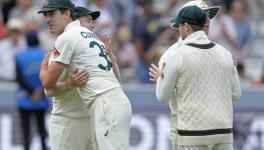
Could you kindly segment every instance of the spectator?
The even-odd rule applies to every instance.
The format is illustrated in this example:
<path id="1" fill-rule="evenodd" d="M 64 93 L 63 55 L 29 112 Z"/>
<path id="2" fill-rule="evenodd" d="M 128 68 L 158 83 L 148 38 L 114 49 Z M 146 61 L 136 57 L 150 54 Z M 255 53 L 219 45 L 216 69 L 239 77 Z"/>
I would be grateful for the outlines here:
<path id="1" fill-rule="evenodd" d="M 5 25 L 3 19 L 1 11 L 0 13 L 0 39 L 2 39 L 6 34 L 5 29 Z"/>
<path id="2" fill-rule="evenodd" d="M 253 83 L 254 86 L 264 86 L 264 66 L 263 64 L 262 72 L 259 79 L 258 80 L 254 80 Z"/>
<path id="3" fill-rule="evenodd" d="M 122 80 L 124 82 L 137 82 L 138 80 L 137 75 L 138 55 L 138 54 L 134 45 L 131 40 L 132 40 L 132 34 L 130 29 L 128 25 L 126 24 L 122 24 L 118 29 L 117 33 L 116 34 L 116 43 L 112 46 L 114 46 L 115 53 L 117 54 L 118 62 L 121 70 Z"/>
<path id="4" fill-rule="evenodd" d="M 114 19 L 117 24 L 123 24 L 123 23 L 128 25 L 131 26 L 133 22 L 133 19 L 135 15 L 136 9 L 136 1 L 132 0 L 107 0 L 108 2 L 109 7 L 108 8 L 110 9 Z"/>
<path id="5" fill-rule="evenodd" d="M 34 116 L 40 137 L 41 137 L 41 142 L 42 150 L 47 150 L 47 146 L 45 142 L 47 135 L 45 128 L 45 112 L 49 105 L 49 101 L 45 96 L 39 78 L 40 65 L 45 53 L 38 47 L 39 43 L 37 33 L 36 31 L 31 31 L 26 33 L 26 37 L 27 41 L 29 47 L 21 52 L 16 54 L 15 59 L 16 57 L 16 67 L 17 81 L 20 87 L 19 91 L 26 93 L 21 95 L 18 97 L 17 105 L 19 110 L 23 139 L 24 149 L 29 150 L 30 144 L 30 134 L 32 117 Z"/>
<path id="6" fill-rule="evenodd" d="M 179 34 L 173 29 L 171 27 L 167 27 L 163 29 L 161 33 L 158 37 L 153 44 L 150 49 L 153 49 L 151 50 L 155 51 L 155 60 L 159 60 L 162 55 L 169 47 L 171 45 L 176 42 L 179 37 Z"/>
<path id="7" fill-rule="evenodd" d="M 235 49 L 236 47 L 237 53 L 236 51 L 236 56 L 238 60 L 242 60 L 248 57 L 250 53 L 252 41 L 252 37 L 250 21 L 247 16 L 246 14 L 246 10 L 245 6 L 243 2 L 239 0 L 234 0 L 231 6 L 231 14 L 234 21 L 237 32 L 237 38 Z"/>
<path id="8" fill-rule="evenodd" d="M 152 0 L 140 0 L 140 6 L 142 9 L 142 14 L 139 14 L 136 18 L 134 22 L 134 28 L 133 30 L 136 49 L 137 49 L 140 60 L 138 68 L 138 73 L 140 81 L 144 83 L 150 83 L 149 79 L 148 78 L 148 67 L 150 64 L 154 59 L 155 55 L 155 51 L 151 49 L 150 48 L 155 41 L 158 36 L 159 36 L 161 27 L 160 29 L 159 21 L 158 19 L 160 18 L 159 14 L 155 14 L 153 10 L 153 4 Z"/>
<path id="9" fill-rule="evenodd" d="M 252 79 L 248 76 L 246 74 L 245 68 L 243 63 L 238 63 L 237 65 L 237 69 L 240 81 L 241 88 L 242 87 L 249 87 L 251 85 Z"/>
<path id="10" fill-rule="evenodd" d="M 17 4 L 14 8 L 13 7 L 9 13 L 9 19 L 14 18 L 20 18 L 24 19 L 24 17 L 27 17 L 28 12 L 34 13 L 33 14 L 37 12 L 38 8 L 35 6 L 34 5 L 33 0 L 17 0 Z"/>
<path id="11" fill-rule="evenodd" d="M 97 20 L 97 24 L 94 32 L 99 33 L 106 35 L 110 37 L 112 37 L 114 32 L 115 32 L 116 25 L 114 21 L 110 10 L 108 9 L 107 4 L 107 0 L 98 0 L 94 1 L 95 2 L 91 4 L 90 9 L 90 10 L 94 11 L 94 10 L 102 12 L 99 18 Z"/>
<path id="12" fill-rule="evenodd" d="M 217 16 L 211 22 L 209 33 L 208 35 L 210 40 L 211 40 L 218 43 L 231 52 L 235 55 L 236 55 L 235 53 L 237 37 L 237 32 L 234 21 L 233 20 L 230 15 L 226 14 L 225 13 L 225 5 L 223 0 L 213 0 L 213 4 L 216 5 L 221 5 L 221 9 L 219 11 Z"/>
<path id="13" fill-rule="evenodd" d="M 8 19 L 9 20 L 8 16 L 9 18 L 9 13 L 14 6 L 15 8 L 16 2 L 16 0 L 1 0 L 0 3 L 1 12 L 3 16 L 2 15 L 4 23 L 7 23 Z"/>
<path id="14" fill-rule="evenodd" d="M 45 50 L 46 51 L 51 50 L 53 47 L 54 41 L 55 43 L 56 36 L 50 33 L 46 28 L 42 28 L 43 23 L 43 16 L 38 15 L 34 9 L 29 9 L 31 10 L 28 10 L 23 18 L 26 24 L 26 29 L 30 31 L 30 30 L 34 30 L 38 31 L 38 36 L 40 44 L 41 49 Z"/>
<path id="15" fill-rule="evenodd" d="M 26 41 L 23 35 L 23 32 L 25 28 L 25 25 L 23 21 L 19 19 L 15 18 L 10 20 L 9 20 L 7 24 L 8 36 L 4 39 L 0 41 L 0 81 L 8 82 L 13 81 L 14 81 L 16 77 L 15 70 L 15 64 L 14 55 L 18 52 L 26 48 L 27 46 Z"/>

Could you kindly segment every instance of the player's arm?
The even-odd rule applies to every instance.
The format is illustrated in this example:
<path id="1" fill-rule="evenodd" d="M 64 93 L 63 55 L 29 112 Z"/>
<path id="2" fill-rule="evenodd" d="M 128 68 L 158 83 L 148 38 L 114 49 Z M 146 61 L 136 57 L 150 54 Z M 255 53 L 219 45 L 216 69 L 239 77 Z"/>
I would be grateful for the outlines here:
<path id="1" fill-rule="evenodd" d="M 121 77 L 119 68 L 117 63 L 117 59 L 114 55 L 113 58 L 110 58 L 112 62 L 113 68 L 114 73 L 119 82 L 121 82 Z"/>
<path id="2" fill-rule="evenodd" d="M 51 90 L 45 90 L 45 92 L 46 96 L 53 97 L 53 96 L 63 94 L 64 92 L 73 88 L 83 86 L 89 79 L 89 74 L 88 70 L 86 70 L 76 69 L 74 73 L 66 80 L 62 82 L 57 82 L 55 87 Z"/>
<path id="3" fill-rule="evenodd" d="M 64 63 L 54 61 L 49 64 L 49 59 L 51 52 L 48 52 L 45 56 L 41 64 L 40 73 L 40 79 L 44 88 L 47 90 L 51 90 L 51 89 L 55 88 L 56 84 L 57 81 L 62 72 L 66 66 L 66 64 L 62 64 Z"/>
<path id="4" fill-rule="evenodd" d="M 107 53 L 110 58 L 111 61 L 113 66 L 113 70 L 115 75 L 119 82 L 121 82 L 121 78 L 120 71 L 118 66 L 117 59 L 114 55 L 112 50 L 112 46 L 110 38 L 106 37 L 108 36 L 103 35 L 102 38 L 103 43 L 105 44 Z"/>
<path id="5" fill-rule="evenodd" d="M 232 100 L 239 100 L 241 96 L 241 90 L 239 76 L 237 70 L 237 62 L 235 57 L 233 53 L 232 55 L 230 52 L 230 54 L 232 58 L 233 64 L 234 64 L 233 69 L 231 81 L 232 83 Z"/>
<path id="6" fill-rule="evenodd" d="M 54 89 L 59 78 L 65 68 L 68 67 L 72 59 L 75 50 L 75 46 L 78 45 L 79 40 L 73 40 L 72 37 L 67 34 L 63 34 L 56 39 L 55 44 L 53 50 L 46 54 L 42 62 L 41 66 L 40 75 L 40 79 L 44 88 L 48 90 Z M 51 62 L 48 58 L 52 58 Z"/>
<path id="7" fill-rule="evenodd" d="M 157 77 L 156 94 L 158 101 L 163 102 L 161 103 L 169 102 L 169 100 L 173 97 L 176 84 L 177 77 L 177 73 L 180 67 L 182 60 L 182 59 L 177 53 L 173 53 L 173 54 L 164 59 L 164 61 L 160 61 L 159 66 L 159 67 L 160 68 L 156 68 L 152 65 L 150 69 L 150 75 L 151 73 L 151 68 L 156 70 L 158 69 L 159 75 L 158 79 Z M 152 73 L 154 73 L 153 70 Z"/>
<path id="8" fill-rule="evenodd" d="M 237 66 L 233 66 L 233 70 L 232 79 L 231 78 L 232 82 L 232 100 L 239 100 L 241 96 L 241 92 L 242 94 L 241 90 L 239 78 L 238 73 L 236 67 Z"/>

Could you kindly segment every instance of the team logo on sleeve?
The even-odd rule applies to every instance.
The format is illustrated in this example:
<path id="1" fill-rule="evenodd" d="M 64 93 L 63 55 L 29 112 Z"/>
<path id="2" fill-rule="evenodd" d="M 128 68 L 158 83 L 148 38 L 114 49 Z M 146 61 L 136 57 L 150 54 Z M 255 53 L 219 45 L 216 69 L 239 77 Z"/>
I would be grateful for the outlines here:
<path id="1" fill-rule="evenodd" d="M 208 8 L 208 7 L 204 1 L 202 1 L 200 5 L 202 9 L 204 9 Z"/>
<path id="2" fill-rule="evenodd" d="M 44 2 L 44 6 L 50 5 L 49 4 L 49 0 L 45 0 Z"/>
<path id="3" fill-rule="evenodd" d="M 52 55 L 55 57 L 56 57 L 60 56 L 60 52 L 54 47 L 52 51 Z"/>

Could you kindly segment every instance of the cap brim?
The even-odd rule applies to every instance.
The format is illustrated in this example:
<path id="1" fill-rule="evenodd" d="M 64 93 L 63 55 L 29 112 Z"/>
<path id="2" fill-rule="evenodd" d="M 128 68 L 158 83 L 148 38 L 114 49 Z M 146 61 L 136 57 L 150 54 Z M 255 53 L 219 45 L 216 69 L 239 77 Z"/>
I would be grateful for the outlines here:
<path id="1" fill-rule="evenodd" d="M 210 19 L 214 18 L 217 14 L 220 8 L 220 6 L 213 6 L 215 7 L 210 7 L 204 10 L 208 10 L 209 12 L 209 17 Z"/>
<path id="2" fill-rule="evenodd" d="M 53 11 L 59 8 L 51 7 L 43 7 L 45 8 L 41 8 L 41 10 L 37 12 L 39 13 L 43 13 Z"/>
<path id="3" fill-rule="evenodd" d="M 100 16 L 100 12 L 99 11 L 95 11 L 90 13 L 92 17 L 93 20 L 95 20 Z"/>
<path id="4" fill-rule="evenodd" d="M 170 27 L 173 28 L 178 29 L 179 25 L 179 20 L 176 18 L 172 19 L 170 22 L 172 23 Z"/>

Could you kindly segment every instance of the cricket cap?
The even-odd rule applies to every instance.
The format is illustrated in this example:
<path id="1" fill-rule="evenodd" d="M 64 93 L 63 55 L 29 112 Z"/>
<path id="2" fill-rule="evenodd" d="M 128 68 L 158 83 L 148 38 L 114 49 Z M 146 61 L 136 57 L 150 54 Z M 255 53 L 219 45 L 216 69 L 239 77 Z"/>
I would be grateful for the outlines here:
<path id="1" fill-rule="evenodd" d="M 209 17 L 210 19 L 214 18 L 217 14 L 220 8 L 220 6 L 216 6 L 210 7 L 202 0 L 195 0 L 188 2 L 183 5 L 180 9 L 181 9 L 188 6 L 192 6 L 194 5 L 200 8 L 205 11 L 209 11 Z"/>
<path id="2" fill-rule="evenodd" d="M 62 8 L 67 9 L 73 12 L 74 10 L 74 4 L 69 0 L 45 0 L 45 1 L 42 7 L 38 12 L 39 13 L 43 13 L 52 11 Z"/>
<path id="3" fill-rule="evenodd" d="M 74 17 L 77 18 L 89 15 L 91 15 L 92 19 L 95 20 L 100 16 L 100 11 L 91 11 L 84 7 L 76 6 L 74 9 Z"/>
<path id="4" fill-rule="evenodd" d="M 171 27 L 176 28 L 178 28 L 181 23 L 187 23 L 192 25 L 196 25 L 202 27 L 203 27 L 206 22 L 206 13 L 200 8 L 194 5 L 190 6 L 188 6 L 181 9 L 177 17 L 172 20 L 171 21 L 172 24 Z"/>

